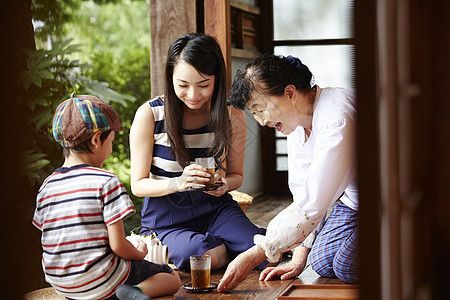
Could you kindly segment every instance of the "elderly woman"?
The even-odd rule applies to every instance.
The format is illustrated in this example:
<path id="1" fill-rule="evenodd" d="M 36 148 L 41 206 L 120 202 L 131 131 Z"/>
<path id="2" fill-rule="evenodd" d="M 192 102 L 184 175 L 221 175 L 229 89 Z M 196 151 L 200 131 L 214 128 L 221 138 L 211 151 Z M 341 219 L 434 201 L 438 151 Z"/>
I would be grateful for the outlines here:
<path id="1" fill-rule="evenodd" d="M 234 287 L 249 274 L 252 269 L 266 259 L 270 262 L 278 262 L 282 253 L 295 248 L 292 260 L 288 263 L 277 267 L 267 268 L 260 274 L 260 280 L 270 280 L 274 275 L 286 279 L 299 275 L 305 266 L 309 249 L 301 244 L 323 219 L 327 211 L 338 200 L 317 236 L 310 254 L 311 267 L 322 277 L 337 277 L 346 282 L 353 283 L 357 281 L 358 246 L 358 194 L 356 181 L 355 134 L 356 113 L 354 91 L 349 89 L 337 88 L 321 88 L 314 84 L 314 79 L 308 67 L 297 58 L 271 55 L 265 55 L 251 61 L 242 72 L 238 72 L 229 95 L 229 102 L 238 109 L 248 109 L 262 126 L 273 127 L 287 136 L 289 176 L 288 183 L 293 196 L 293 203 L 283 210 L 269 223 L 266 235 L 254 235 L 255 246 L 237 256 L 229 265 L 219 285 L 218 290 L 225 291 Z"/>

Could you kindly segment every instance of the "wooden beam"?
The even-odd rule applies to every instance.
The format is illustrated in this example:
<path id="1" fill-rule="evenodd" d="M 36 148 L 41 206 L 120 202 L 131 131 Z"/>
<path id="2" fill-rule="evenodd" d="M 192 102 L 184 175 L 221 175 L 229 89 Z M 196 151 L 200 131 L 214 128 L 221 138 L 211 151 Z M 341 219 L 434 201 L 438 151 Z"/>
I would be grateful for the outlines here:
<path id="1" fill-rule="evenodd" d="M 259 15 L 261 12 L 259 7 L 257 7 L 244 3 L 241 2 L 237 0 L 231 0 L 231 4 L 230 2 L 231 7 L 234 7 L 242 11 L 243 11 L 254 14 Z"/>
<path id="2" fill-rule="evenodd" d="M 229 90 L 231 83 L 231 41 L 230 18 L 230 0 L 204 0 L 204 18 L 205 34 L 211 35 L 216 38 L 221 48 L 224 58 L 227 71 L 227 90 Z"/>
<path id="3" fill-rule="evenodd" d="M 270 53 L 270 54 L 274 53 L 273 36 L 274 36 L 273 31 L 273 1 L 258 0 L 257 3 L 260 8 L 260 20 L 258 28 L 260 38 L 259 42 L 261 46 L 260 52 L 263 53 Z"/>
<path id="4" fill-rule="evenodd" d="M 380 169 L 380 158 L 379 154 L 380 144 L 379 136 L 378 99 L 377 72 L 377 12 L 377 0 L 357 1 L 355 5 L 356 73 L 357 117 L 357 149 L 358 171 L 359 199 L 365 199 L 359 205 L 360 220 L 359 224 L 360 250 L 359 282 L 360 288 L 360 299 L 382 299 L 381 280 L 380 233 L 380 200 L 381 196 Z"/>
<path id="5" fill-rule="evenodd" d="M 187 0 L 183 1 L 173 0 L 167 0 L 161 1 L 155 0 L 151 0 L 150 7 L 151 55 L 151 97 L 155 97 L 164 93 L 165 85 L 165 65 L 167 57 L 167 51 L 173 41 L 179 37 L 187 33 L 196 32 L 197 28 L 196 23 L 196 0 Z"/>

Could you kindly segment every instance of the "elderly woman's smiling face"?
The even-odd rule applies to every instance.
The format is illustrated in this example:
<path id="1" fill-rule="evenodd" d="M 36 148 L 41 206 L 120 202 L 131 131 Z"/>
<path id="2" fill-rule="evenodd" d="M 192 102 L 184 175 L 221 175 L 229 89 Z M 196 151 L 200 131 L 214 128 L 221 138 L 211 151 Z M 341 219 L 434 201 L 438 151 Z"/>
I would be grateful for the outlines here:
<path id="1" fill-rule="evenodd" d="M 277 130 L 286 135 L 287 135 L 294 131 L 298 125 L 295 116 L 295 111 L 292 102 L 287 92 L 280 96 L 270 95 L 259 89 L 256 89 L 251 92 L 250 98 L 246 105 L 248 109 L 261 126 L 273 127 Z"/>

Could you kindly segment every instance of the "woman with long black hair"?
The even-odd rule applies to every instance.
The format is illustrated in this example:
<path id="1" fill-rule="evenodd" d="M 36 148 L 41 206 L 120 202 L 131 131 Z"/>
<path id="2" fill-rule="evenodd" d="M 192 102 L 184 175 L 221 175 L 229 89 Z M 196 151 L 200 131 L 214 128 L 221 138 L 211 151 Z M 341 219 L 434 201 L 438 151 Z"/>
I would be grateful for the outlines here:
<path id="1" fill-rule="evenodd" d="M 227 192 L 239 188 L 243 180 L 243 169 L 246 134 L 246 121 L 243 112 L 226 105 L 226 70 L 220 47 L 215 39 L 209 36 L 200 34 L 187 34 L 175 40 L 169 48 L 166 66 L 166 91 L 164 96 L 157 97 L 143 104 L 138 110 L 132 125 L 130 137 L 131 153 L 131 178 L 132 192 L 137 196 L 146 197 L 142 209 L 142 226 L 151 228 L 156 231 L 161 241 L 169 247 L 169 258 L 180 270 L 189 271 L 189 256 L 207 254 L 212 258 L 212 269 L 216 269 L 224 266 L 237 255 L 254 245 L 253 238 L 254 234 L 264 234 L 265 230 L 253 225 L 237 204 Z M 196 157 L 215 157 L 217 168 L 214 182 L 222 184 L 216 190 L 202 191 L 195 188 L 201 187 L 211 179 L 205 169 L 194 163 Z"/>

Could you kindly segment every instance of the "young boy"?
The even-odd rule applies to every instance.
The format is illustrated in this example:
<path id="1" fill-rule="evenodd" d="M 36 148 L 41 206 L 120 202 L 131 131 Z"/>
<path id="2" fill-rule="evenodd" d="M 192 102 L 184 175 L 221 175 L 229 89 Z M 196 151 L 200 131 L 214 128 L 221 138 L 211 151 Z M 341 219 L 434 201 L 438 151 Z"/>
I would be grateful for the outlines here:
<path id="1" fill-rule="evenodd" d="M 146 244 L 141 241 L 136 248 L 126 239 L 122 221 L 136 211 L 123 185 L 115 174 L 101 169 L 104 161 L 112 153 L 112 144 L 116 133 L 123 130 L 116 113 L 110 105 L 93 96 L 73 96 L 58 106 L 53 121 L 53 133 L 55 140 L 62 145 L 65 159 L 63 166 L 59 168 L 44 181 L 37 195 L 37 204 L 32 224 L 42 231 L 41 241 L 43 249 L 42 263 L 46 281 L 50 283 L 59 294 L 71 299 L 152 299 L 148 297 L 174 294 L 180 286 L 179 276 L 167 265 L 156 264 L 143 260 L 147 252 Z"/>

